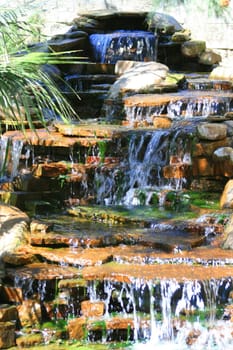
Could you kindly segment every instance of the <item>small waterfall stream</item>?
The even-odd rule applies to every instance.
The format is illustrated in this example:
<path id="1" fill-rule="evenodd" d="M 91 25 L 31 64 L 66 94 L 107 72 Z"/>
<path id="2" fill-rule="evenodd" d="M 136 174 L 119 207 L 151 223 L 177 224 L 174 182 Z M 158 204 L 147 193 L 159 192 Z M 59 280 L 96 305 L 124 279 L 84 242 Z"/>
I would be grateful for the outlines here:
<path id="1" fill-rule="evenodd" d="M 0 138 L 0 180 L 5 178 L 5 177 L 10 179 L 11 180 L 16 176 L 18 175 L 18 168 L 22 150 L 23 148 L 23 140 L 16 140 L 12 142 L 12 140 L 6 137 L 2 136 Z"/>
<path id="2" fill-rule="evenodd" d="M 142 31 L 133 31 L 119 30 L 111 33 L 99 34 L 94 34 L 90 35 L 90 43 L 93 53 L 95 62 L 114 64 L 119 59 L 127 60 L 142 61 L 147 60 L 156 61 L 157 53 L 157 44 L 156 35 L 153 33 Z"/>

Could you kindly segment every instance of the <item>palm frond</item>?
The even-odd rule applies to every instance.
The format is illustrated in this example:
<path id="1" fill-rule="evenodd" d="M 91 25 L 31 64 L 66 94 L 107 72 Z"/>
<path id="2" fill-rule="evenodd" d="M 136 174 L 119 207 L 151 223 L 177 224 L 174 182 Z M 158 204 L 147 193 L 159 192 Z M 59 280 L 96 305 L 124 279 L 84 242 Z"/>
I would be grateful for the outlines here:
<path id="1" fill-rule="evenodd" d="M 77 117 L 76 113 L 56 84 L 42 69 L 44 64 L 73 64 L 79 62 L 83 59 L 75 55 L 73 51 L 63 53 L 31 52 L 29 48 L 21 44 L 24 37 L 30 29 L 24 21 L 18 21 L 18 17 L 14 11 L 2 11 L 0 10 L 0 121 L 4 119 L 4 124 L 8 123 L 17 127 L 24 128 L 26 122 L 30 128 L 34 128 L 34 121 L 36 117 L 43 125 L 46 125 L 46 111 L 56 117 L 60 118 L 65 122 L 69 122 L 74 116 Z"/>

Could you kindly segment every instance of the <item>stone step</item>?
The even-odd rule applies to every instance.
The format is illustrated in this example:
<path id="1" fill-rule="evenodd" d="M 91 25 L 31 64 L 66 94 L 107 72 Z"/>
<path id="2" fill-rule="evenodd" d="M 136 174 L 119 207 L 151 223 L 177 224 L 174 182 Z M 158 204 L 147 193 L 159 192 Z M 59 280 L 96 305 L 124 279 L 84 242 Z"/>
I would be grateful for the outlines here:
<path id="1" fill-rule="evenodd" d="M 187 91 L 185 92 L 170 93 L 160 94 L 137 94 L 133 96 L 125 97 L 124 102 L 125 107 L 142 107 L 165 106 L 169 104 L 169 103 L 173 103 L 179 101 L 184 102 L 182 103 L 187 103 L 191 101 L 196 103 L 206 101 L 212 101 L 225 102 L 226 100 L 230 102 L 233 98 L 233 93 L 226 91 Z"/>
<path id="2" fill-rule="evenodd" d="M 177 265 L 166 264 L 150 265 L 141 266 L 142 265 L 131 265 L 123 264 L 110 263 L 98 266 L 86 267 L 82 269 L 82 277 L 86 280 L 93 281 L 100 280 L 109 280 L 119 282 L 132 283 L 137 279 L 147 281 L 151 280 L 157 283 L 160 279 L 176 280 L 177 282 L 192 281 L 207 281 L 213 279 L 227 280 L 233 276 L 233 266 L 200 266 L 183 264 Z"/>
<path id="3" fill-rule="evenodd" d="M 54 147 L 70 148 L 76 145 L 85 147 L 89 147 L 98 144 L 99 140 L 104 138 L 105 141 L 108 141 L 112 138 L 118 138 L 122 136 L 127 134 L 126 128 L 116 130 L 112 127 L 84 126 L 84 127 L 77 125 L 69 124 L 71 125 L 59 125 L 60 132 L 53 130 L 49 131 L 45 129 L 39 129 L 35 132 L 30 130 L 25 130 L 24 132 L 18 131 L 9 131 L 4 134 L 4 137 L 8 137 L 15 141 L 20 140 L 24 142 L 24 144 L 29 144 L 33 146 Z M 72 137 L 65 137 L 70 136 Z"/>

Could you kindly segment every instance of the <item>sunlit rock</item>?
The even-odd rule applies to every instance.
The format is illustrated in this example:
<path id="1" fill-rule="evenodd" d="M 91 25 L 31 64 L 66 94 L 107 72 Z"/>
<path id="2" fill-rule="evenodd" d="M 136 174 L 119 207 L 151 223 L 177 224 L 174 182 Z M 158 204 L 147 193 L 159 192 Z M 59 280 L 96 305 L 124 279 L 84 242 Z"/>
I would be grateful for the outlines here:
<path id="1" fill-rule="evenodd" d="M 228 160 L 232 162 L 233 162 L 233 148 L 231 147 L 223 147 L 216 149 L 213 154 L 213 155 L 215 159 L 220 161 L 224 160 Z"/>
<path id="2" fill-rule="evenodd" d="M 81 302 L 81 312 L 83 316 L 88 317 L 99 317 L 103 316 L 105 307 L 105 305 L 103 301 L 96 301 L 92 302 L 88 300 L 84 300 L 86 301 Z"/>
<path id="3" fill-rule="evenodd" d="M 209 49 L 200 54 L 199 59 L 199 63 L 202 64 L 207 65 L 211 65 L 218 64 L 222 59 L 221 55 L 218 54 L 212 50 Z"/>
<path id="4" fill-rule="evenodd" d="M 20 324 L 24 327 L 32 326 L 41 322 L 42 318 L 41 311 L 41 306 L 39 302 L 35 300 L 25 300 L 17 307 L 19 318 Z"/>
<path id="5" fill-rule="evenodd" d="M 209 75 L 209 79 L 224 80 L 233 81 L 233 73 L 232 62 L 232 58 L 228 58 L 230 59 L 225 59 L 220 65 L 213 69 L 211 73 Z"/>
<path id="6" fill-rule="evenodd" d="M 84 339 L 86 331 L 86 318 L 84 317 L 78 317 L 80 318 L 75 318 L 71 320 L 68 321 L 68 325 L 67 326 L 70 340 L 71 339 L 80 340 Z"/>
<path id="7" fill-rule="evenodd" d="M 153 120 L 153 126 L 158 129 L 166 129 L 171 127 L 172 123 L 171 119 L 167 117 L 154 117 Z"/>
<path id="8" fill-rule="evenodd" d="M 220 200 L 220 204 L 221 208 L 233 208 L 233 180 L 229 180 L 226 185 L 223 192 Z"/>
<path id="9" fill-rule="evenodd" d="M 227 126 L 223 124 L 211 123 L 201 123 L 197 126 L 197 130 L 199 138 L 202 139 L 212 141 L 225 139 L 227 135 Z"/>
<path id="10" fill-rule="evenodd" d="M 233 249 L 233 216 L 231 216 L 224 230 L 224 239 L 225 237 L 222 247 L 225 249 Z M 228 202 L 224 201 L 224 200 L 226 196 L 225 194 L 226 188 L 225 189 L 221 199 L 221 207 L 226 208 L 233 208 L 233 180 L 229 180 L 226 186 L 226 187 L 230 187 L 231 185 L 231 191 L 230 196 L 231 196 Z"/>
<path id="11" fill-rule="evenodd" d="M 18 247 L 23 244 L 28 242 L 28 237 L 29 231 L 28 227 L 29 219 L 27 215 L 17 208 L 2 204 L 0 204 L 0 256 L 14 251 Z"/>
<path id="12" fill-rule="evenodd" d="M 181 31 L 176 32 L 172 35 L 171 40 L 174 42 L 185 42 L 189 40 L 190 40 L 191 36 L 191 34 L 190 30 L 183 30 Z"/>
<path id="13" fill-rule="evenodd" d="M 190 58 L 197 57 L 201 55 L 204 52 L 206 48 L 206 44 L 204 41 L 200 41 L 190 40 L 191 41 L 186 41 L 186 42 L 182 44 L 181 49 L 183 55 Z"/>
<path id="14" fill-rule="evenodd" d="M 155 62 L 140 62 L 130 69 L 125 72 L 125 74 L 121 75 L 118 80 L 114 83 L 110 89 L 108 98 L 113 99 L 119 98 L 120 94 L 127 92 L 132 91 L 136 92 L 144 90 L 149 89 L 155 85 L 160 85 L 165 79 L 167 75 L 168 71 L 168 67 L 162 64 Z"/>

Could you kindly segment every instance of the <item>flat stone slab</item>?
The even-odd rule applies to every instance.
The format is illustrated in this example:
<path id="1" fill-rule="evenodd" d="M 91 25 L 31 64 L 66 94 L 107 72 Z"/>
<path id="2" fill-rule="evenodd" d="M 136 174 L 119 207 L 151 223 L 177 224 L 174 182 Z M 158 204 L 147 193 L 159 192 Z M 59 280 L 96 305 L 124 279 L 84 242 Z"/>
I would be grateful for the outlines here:
<path id="1" fill-rule="evenodd" d="M 58 131 L 65 136 L 89 137 L 102 138 L 118 138 L 128 133 L 129 129 L 123 126 L 119 126 L 106 124 L 72 124 L 57 124 L 55 125 Z"/>
<path id="2" fill-rule="evenodd" d="M 39 256 L 46 260 L 54 263 L 61 264 L 76 266 L 84 267 L 85 266 L 91 266 L 100 265 L 112 260 L 112 254 L 111 249 L 99 248 L 92 249 L 92 248 L 83 249 L 81 248 L 68 248 L 56 249 L 42 248 L 38 248 L 32 251 Z"/>
<path id="3" fill-rule="evenodd" d="M 219 102 L 223 101 L 223 103 L 226 99 L 233 100 L 233 92 L 218 91 L 214 90 L 215 91 L 189 91 L 173 93 L 159 94 L 138 94 L 124 98 L 124 103 L 125 107 L 149 107 L 165 105 L 179 101 L 185 102 L 186 103 L 190 101 L 196 102 L 204 100 L 215 100 Z"/>
<path id="4" fill-rule="evenodd" d="M 170 264 L 152 265 L 145 265 L 142 269 L 142 265 L 131 265 L 123 264 L 110 263 L 101 266 L 87 267 L 82 270 L 82 275 L 85 280 L 112 280 L 120 282 L 132 283 L 135 279 L 148 280 L 154 280 L 175 279 L 179 282 L 188 280 L 192 281 L 195 280 L 202 281 L 214 279 L 232 278 L 233 274 L 233 266 L 220 266 L 222 267 L 214 266 L 190 266 L 186 264 L 174 265 Z"/>
<path id="5" fill-rule="evenodd" d="M 17 268 L 7 268 L 6 271 L 7 276 L 15 281 L 15 278 L 22 279 L 42 280 L 63 279 L 67 279 L 76 278 L 80 276 L 80 272 L 76 267 L 60 266 L 51 264 L 43 263 L 34 263 L 29 265 Z"/>
<path id="6" fill-rule="evenodd" d="M 24 142 L 24 144 L 29 144 L 34 146 L 57 147 L 63 147 L 68 148 L 73 147 L 77 145 L 85 147 L 89 147 L 95 145 L 99 142 L 99 139 L 95 137 L 86 137 L 88 138 L 80 137 L 73 137 L 75 135 L 70 135 L 71 137 L 67 137 L 58 132 L 53 130 L 49 131 L 45 129 L 38 129 L 34 132 L 29 130 L 25 130 L 25 132 L 17 131 L 8 131 L 3 135 L 12 139 L 13 141 L 20 140 Z"/>

